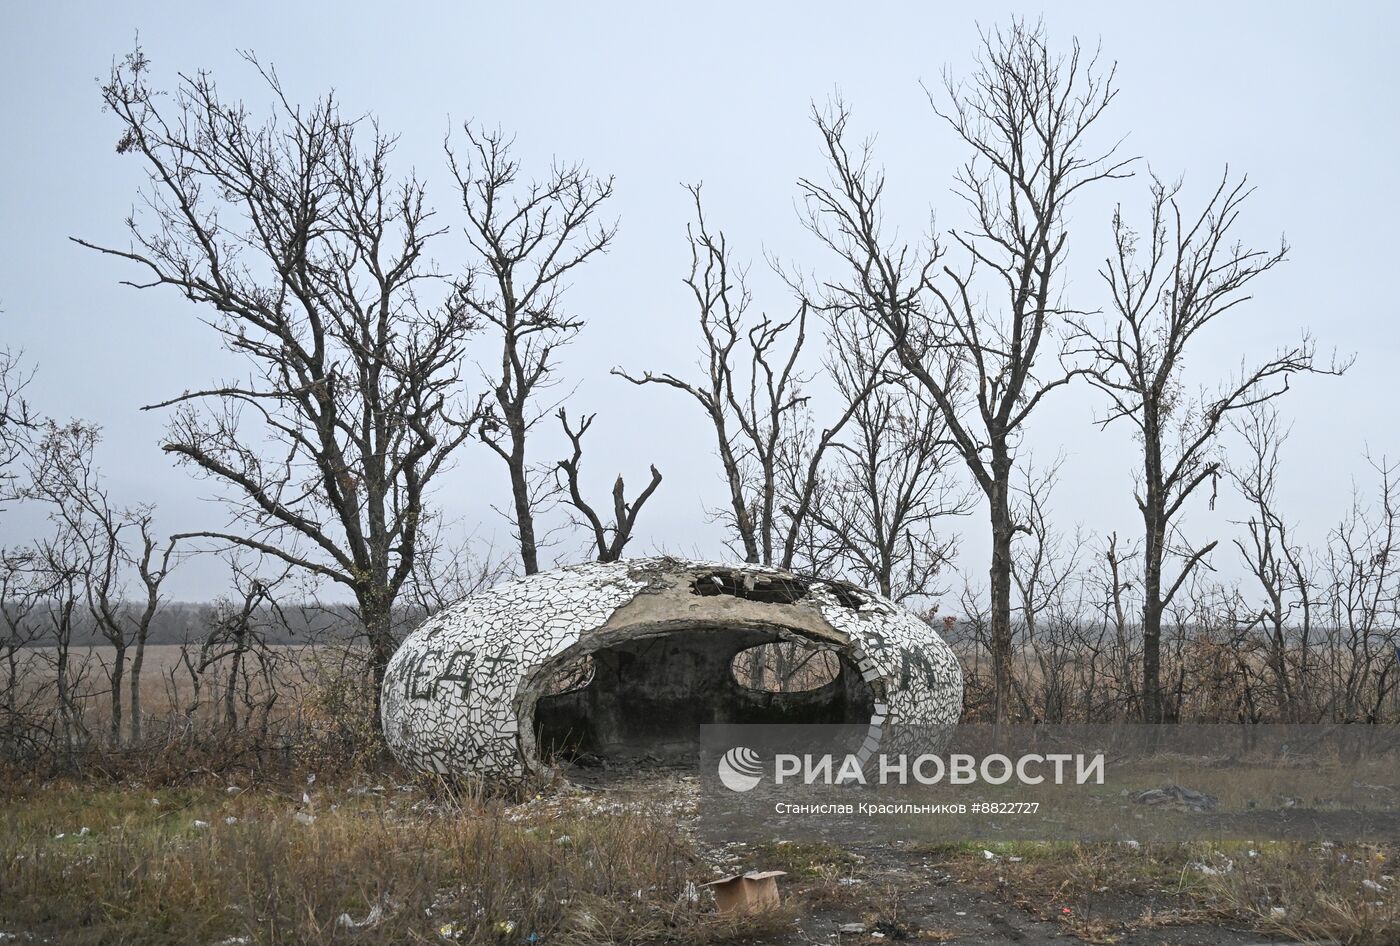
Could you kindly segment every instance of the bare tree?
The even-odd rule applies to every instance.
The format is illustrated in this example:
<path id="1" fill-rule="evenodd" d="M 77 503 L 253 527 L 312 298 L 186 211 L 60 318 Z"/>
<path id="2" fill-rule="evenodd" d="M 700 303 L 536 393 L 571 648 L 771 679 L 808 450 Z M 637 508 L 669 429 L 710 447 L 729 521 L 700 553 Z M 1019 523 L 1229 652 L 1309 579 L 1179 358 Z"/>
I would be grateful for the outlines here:
<path id="1" fill-rule="evenodd" d="M 838 417 L 797 457 L 791 449 L 807 422 L 808 399 L 799 361 L 806 343 L 811 302 L 801 297 L 792 316 L 781 320 L 749 313 L 752 298 L 746 284 L 746 268 L 733 260 L 725 232 L 710 230 L 703 209 L 700 186 L 689 186 L 697 218 L 686 227 L 692 262 L 685 282 L 695 301 L 702 340 L 703 378 L 693 383 L 670 373 L 634 375 L 615 367 L 613 373 L 637 385 L 660 384 L 688 393 L 702 408 L 712 426 L 729 494 L 729 509 L 721 515 L 731 528 L 746 561 L 791 569 L 817 494 L 823 457 L 859 405 L 859 400 L 846 400 Z M 879 383 L 879 374 L 871 374 L 857 392 L 862 398 Z"/>
<path id="2" fill-rule="evenodd" d="M 886 332 L 899 362 L 942 413 L 953 445 L 987 499 L 992 541 L 989 628 L 998 722 L 1009 719 L 1011 692 L 1012 480 L 1018 444 L 1027 421 L 1048 393 L 1070 381 L 1076 371 L 1046 365 L 1060 325 L 1074 313 L 1059 297 L 1068 241 L 1065 209 L 1075 194 L 1096 182 L 1127 176 L 1131 159 L 1117 159 L 1115 146 L 1092 152 L 1087 137 L 1116 95 L 1113 66 L 1105 70 L 1074 41 L 1067 56 L 1051 54 L 1043 27 L 1017 21 L 1007 30 L 984 33 L 976 71 L 966 83 L 945 75 L 946 109 L 930 100 L 935 111 L 973 153 L 957 175 L 958 193 L 971 212 L 972 225 L 949 234 L 968 259 L 964 270 L 940 263 L 944 251 L 935 238 L 922 247 L 886 240 L 881 231 L 884 176 L 874 165 L 869 141 L 853 150 L 846 143 L 848 112 L 839 102 L 827 112 L 813 111 L 831 173 L 828 182 L 800 181 L 813 231 L 850 265 L 850 278 L 841 286 L 851 308 L 868 312 Z M 989 306 L 981 289 L 984 273 L 1004 302 Z"/>
<path id="3" fill-rule="evenodd" d="M 148 85 L 148 63 L 139 49 L 114 66 L 102 98 L 123 126 L 117 151 L 139 157 L 149 172 L 143 210 L 128 221 L 132 244 L 126 249 L 82 244 L 141 266 L 147 276 L 129 286 L 173 288 L 210 313 L 206 320 L 227 350 L 244 359 L 249 377 L 181 395 L 155 407 L 176 408 L 162 449 L 224 486 L 234 527 L 190 534 L 264 553 L 343 587 L 353 594 L 368 642 L 376 687 L 395 646 L 391 617 L 397 596 L 413 569 L 430 486 L 471 432 L 477 412 L 460 398 L 463 345 L 477 324 L 459 300 L 433 304 L 422 294 L 438 280 L 424 253 L 437 235 L 421 181 L 391 176 L 393 141 L 368 120 L 342 118 L 333 95 L 304 108 L 289 101 L 276 75 L 246 54 L 272 91 L 276 114 L 260 123 L 240 103 L 224 99 L 208 73 L 185 76 L 167 97 Z"/>
<path id="4" fill-rule="evenodd" d="M 649 484 L 629 503 L 626 499 L 624 479 L 619 473 L 612 490 L 613 521 L 611 526 L 605 525 L 595 510 L 582 495 L 580 474 L 583 452 L 582 440 L 597 415 L 588 414 L 581 417 L 577 430 L 570 426 L 565 410 L 561 407 L 557 416 L 572 446 L 571 456 L 558 462 L 557 469 L 564 474 L 570 503 L 584 519 L 592 535 L 599 562 L 613 562 L 618 560 L 631 538 L 641 509 L 662 481 L 662 476 L 653 464 L 650 468 L 651 478 Z"/>
<path id="5" fill-rule="evenodd" d="M 1247 286 L 1284 259 L 1287 246 L 1268 251 L 1244 248 L 1231 235 L 1250 191 L 1243 178 L 1232 182 L 1228 170 L 1199 215 L 1185 216 L 1177 200 L 1180 187 L 1153 179 L 1147 233 L 1143 240 L 1118 210 L 1113 217 L 1115 253 L 1100 271 L 1111 293 L 1113 313 L 1106 325 L 1091 325 L 1087 319 L 1074 319 L 1072 341 L 1085 358 L 1089 382 L 1107 396 L 1109 408 L 1099 422 L 1102 427 L 1124 419 L 1135 429 L 1142 446 L 1142 467 L 1137 476 L 1136 499 L 1144 524 L 1142 599 L 1143 670 L 1142 709 L 1144 721 L 1161 722 L 1164 713 L 1160 667 L 1162 613 L 1218 542 L 1194 545 L 1176 530 L 1176 520 L 1190 498 L 1206 484 L 1214 485 L 1222 467 L 1216 455 L 1217 437 L 1231 414 L 1283 394 L 1293 373 L 1316 371 L 1313 342 L 1306 337 L 1225 383 L 1215 394 L 1192 399 L 1184 391 L 1184 361 L 1210 324 L 1248 299 Z M 1163 575 L 1169 557 L 1181 560 L 1174 576 Z"/>
<path id="6" fill-rule="evenodd" d="M 1068 684 L 1064 677 L 1066 654 L 1066 624 L 1075 624 L 1084 615 L 1064 612 L 1065 598 L 1078 570 L 1080 549 L 1085 545 L 1081 535 L 1072 535 L 1069 540 L 1051 524 L 1049 501 L 1057 484 L 1062 457 L 1039 470 L 1028 455 L 1020 472 L 1013 513 L 1020 527 L 1013 549 L 1012 575 L 1021 622 L 1022 642 L 1015 652 L 1023 659 L 1034 658 L 1034 669 L 1022 675 L 1022 681 L 1012 680 L 1024 713 L 1039 721 L 1063 719 Z M 1036 701 L 1026 691 L 1032 681 L 1037 683 L 1043 699 Z"/>
<path id="7" fill-rule="evenodd" d="M 176 539 L 158 540 L 154 530 L 154 510 L 147 505 L 123 510 L 113 505 L 93 458 L 101 432 L 92 424 L 76 420 L 64 425 L 49 421 L 33 450 L 27 497 L 46 504 L 52 521 L 71 539 L 73 554 L 70 559 L 79 575 L 86 610 L 99 634 L 113 647 L 113 657 L 107 672 L 110 684 L 109 737 L 114 746 L 122 741 L 123 721 L 129 717 L 127 737 L 133 744 L 141 738 L 141 682 L 147 639 L 161 602 L 160 588 L 172 568 Z M 133 601 L 129 581 L 133 577 L 141 584 L 141 599 Z M 122 686 L 125 681 L 128 691 L 124 702 Z"/>
<path id="8" fill-rule="evenodd" d="M 1400 468 L 1391 461 L 1369 458 L 1379 482 L 1377 501 L 1367 502 L 1355 491 L 1349 508 L 1329 535 L 1324 563 L 1326 608 L 1329 640 L 1325 674 L 1330 692 L 1327 716 L 1338 722 L 1379 722 L 1386 697 L 1397 691 L 1400 636 L 1400 492 Z"/>
<path id="9" fill-rule="evenodd" d="M 487 373 L 497 410 L 480 421 L 480 437 L 507 466 L 512 495 L 512 515 L 525 574 L 538 572 L 540 540 L 535 519 L 542 492 L 552 484 L 548 470 L 531 467 L 527 453 L 527 435 L 547 410 L 536 403 L 540 394 L 558 382 L 554 377 L 556 351 L 574 338 L 585 323 L 564 310 L 562 296 L 567 276 L 594 255 L 606 251 L 616 233 L 616 225 L 596 222 L 602 207 L 613 194 L 612 178 L 599 179 L 579 165 L 555 166 L 544 182 L 520 183 L 518 161 L 512 156 L 513 140 L 497 132 L 474 129 L 470 124 L 464 128 L 469 147 L 461 161 L 449 147 L 449 157 L 469 222 L 467 239 L 477 259 L 458 287 L 458 297 L 467 309 L 492 326 L 500 344 L 499 367 Z"/>
<path id="10" fill-rule="evenodd" d="M 38 640 L 39 632 L 35 617 L 40 598 L 35 594 L 33 568 L 34 551 L 28 548 L 0 549 L 0 674 L 0 740 L 11 742 L 21 739 L 21 687 L 26 684 L 24 672 L 31 660 L 26 649 Z"/>
<path id="11" fill-rule="evenodd" d="M 833 446 L 831 461 L 810 515 L 836 564 L 851 572 L 854 581 L 895 600 L 934 595 L 937 577 L 956 555 L 956 538 L 937 532 L 941 519 L 968 514 L 972 507 L 971 495 L 953 480 L 949 465 L 955 461 L 941 412 L 918 395 L 905 374 L 880 368 L 887 358 L 867 319 L 861 313 L 838 311 L 832 314 L 833 330 L 827 370 L 844 402 L 858 405 L 845 433 Z M 870 377 L 883 375 L 883 382 L 868 393 L 864 391 Z"/>
<path id="12" fill-rule="evenodd" d="M 1303 714 L 1311 709 L 1311 693 L 1314 595 L 1311 568 L 1305 549 L 1294 540 L 1292 528 L 1280 512 L 1279 487 L 1280 451 L 1287 440 L 1288 431 L 1280 427 L 1275 406 L 1267 402 L 1251 405 L 1242 417 L 1232 418 L 1231 425 L 1243 438 L 1246 448 L 1243 461 L 1226 463 L 1225 472 L 1249 506 L 1249 517 L 1244 523 L 1245 537 L 1232 540 L 1264 600 L 1252 622 L 1264 628 L 1267 634 L 1266 661 L 1273 676 L 1281 718 L 1289 722 L 1306 722 Z M 1296 667 L 1290 664 L 1296 653 Z"/>
<path id="13" fill-rule="evenodd" d="M 221 697 L 219 715 L 222 727 L 229 732 L 238 731 L 240 695 L 244 707 L 243 726 L 250 726 L 255 712 L 262 716 L 262 730 L 266 733 L 269 718 L 278 697 L 275 686 L 265 686 L 260 699 L 254 696 L 252 686 L 255 663 L 259 676 L 270 683 L 277 656 L 267 644 L 266 631 L 269 623 L 284 619 L 277 596 L 278 588 L 287 580 L 291 566 L 283 561 L 279 568 L 265 573 L 257 560 L 250 562 L 235 553 L 226 556 L 233 579 L 232 593 L 217 600 L 208 619 L 208 634 L 200 644 L 199 661 L 192 669 L 199 678 L 216 673 L 223 674 L 222 689 L 216 677 L 211 690 Z"/>
<path id="14" fill-rule="evenodd" d="M 82 711 L 83 685 L 91 663 L 74 649 L 74 638 L 79 629 L 86 577 L 91 564 L 84 540 L 59 517 L 53 531 L 36 542 L 30 563 L 33 592 L 40 603 L 43 627 L 41 635 L 50 646 L 44 649 L 42 661 L 48 664 L 54 687 L 54 702 L 58 717 L 58 740 L 66 760 L 72 764 L 76 750 L 87 745 L 89 734 Z"/>

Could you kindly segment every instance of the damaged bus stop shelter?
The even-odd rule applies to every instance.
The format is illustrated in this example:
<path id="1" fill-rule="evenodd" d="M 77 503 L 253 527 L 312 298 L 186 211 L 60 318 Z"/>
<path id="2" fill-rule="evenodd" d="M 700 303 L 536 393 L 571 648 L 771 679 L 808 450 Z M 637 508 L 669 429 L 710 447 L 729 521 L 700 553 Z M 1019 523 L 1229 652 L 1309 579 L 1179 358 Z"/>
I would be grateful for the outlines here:
<path id="1" fill-rule="evenodd" d="M 924 620 L 886 599 L 847 584 L 760 566 L 652 558 L 610 563 L 592 563 L 535 574 L 480 592 L 438 612 L 406 639 L 387 668 L 381 700 L 383 732 L 396 758 L 411 768 L 442 773 L 511 777 L 548 769 L 554 760 L 693 757 L 701 725 L 727 723 L 839 723 L 868 725 L 875 739 L 889 722 L 950 726 L 960 714 L 963 684 L 959 666 L 949 647 Z"/>

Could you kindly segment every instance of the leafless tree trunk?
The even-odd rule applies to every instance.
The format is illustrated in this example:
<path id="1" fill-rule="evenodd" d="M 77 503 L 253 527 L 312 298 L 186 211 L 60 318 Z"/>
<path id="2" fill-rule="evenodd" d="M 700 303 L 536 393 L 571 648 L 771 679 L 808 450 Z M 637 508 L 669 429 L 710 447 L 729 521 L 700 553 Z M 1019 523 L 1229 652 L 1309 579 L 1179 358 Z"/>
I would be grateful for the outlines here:
<path id="1" fill-rule="evenodd" d="M 83 541 L 60 518 L 53 533 L 36 543 L 32 564 L 36 593 L 41 601 L 46 625 L 44 635 L 51 643 L 51 653 L 46 656 L 52 668 L 59 730 L 64 758 L 72 765 L 76 759 L 76 750 L 87 743 L 88 733 L 80 703 L 83 679 L 86 673 L 86 660 L 74 657 L 73 638 L 84 597 L 84 586 L 90 564 Z"/>
<path id="2" fill-rule="evenodd" d="M 124 717 L 123 686 L 130 640 L 121 612 L 126 551 L 122 534 L 128 524 L 127 517 L 113 510 L 94 464 L 94 450 L 100 435 L 96 427 L 78 420 L 62 425 L 49 420 L 33 451 L 27 496 L 45 504 L 69 554 L 65 556 L 94 625 L 114 651 L 109 669 L 109 741 L 114 747 L 121 744 Z"/>
<path id="3" fill-rule="evenodd" d="M 24 662 L 25 648 L 34 643 L 38 636 L 34 618 L 39 600 L 35 594 L 33 570 L 34 553 L 31 549 L 0 550 L 0 636 L 0 657 L 3 661 L 3 679 L 0 683 L 0 708 L 4 721 L 0 731 L 18 725 L 20 690 L 23 682 L 20 663 Z"/>
<path id="4" fill-rule="evenodd" d="M 1063 717 L 1062 700 L 1051 693 L 1063 693 L 1066 684 L 1060 678 L 1059 652 L 1060 640 L 1045 640 L 1057 632 L 1055 608 L 1063 599 L 1079 565 L 1079 550 L 1083 544 L 1081 536 L 1072 536 L 1067 549 L 1065 539 L 1052 525 L 1049 515 L 1049 500 L 1058 480 L 1060 461 L 1039 470 L 1034 469 L 1031 459 L 1026 458 L 1013 513 L 1021 528 L 1013 547 L 1012 579 L 1016 589 L 1017 605 L 1022 617 L 1023 645 L 1015 650 L 1020 655 L 1033 654 L 1036 664 L 1034 671 L 1022 674 L 1025 681 L 1036 680 L 1042 693 L 1050 698 L 1036 705 L 1027 683 L 1018 684 L 1013 674 L 1013 684 L 1026 713 L 1038 721 L 1055 721 Z M 1075 624 L 1085 616 L 1077 614 L 1068 621 Z"/>
<path id="5" fill-rule="evenodd" d="M 1106 326 L 1092 325 L 1084 318 L 1073 319 L 1072 342 L 1085 359 L 1089 381 L 1108 397 L 1109 407 L 1100 425 L 1126 418 L 1140 436 L 1143 453 L 1136 498 L 1144 524 L 1142 599 L 1143 672 L 1142 707 L 1144 722 L 1160 722 L 1164 717 L 1160 662 L 1163 611 L 1218 542 L 1191 545 L 1176 530 L 1176 518 L 1192 495 L 1219 476 L 1220 464 L 1213 454 L 1221 427 L 1232 413 L 1283 394 L 1293 373 L 1316 371 L 1313 342 L 1307 337 L 1224 384 L 1217 393 L 1193 399 L 1183 394 L 1185 357 L 1207 325 L 1248 299 L 1248 284 L 1284 259 L 1286 245 L 1272 251 L 1252 250 L 1230 240 L 1249 189 L 1243 179 L 1233 183 L 1227 171 L 1200 214 L 1185 217 L 1176 197 L 1181 186 L 1152 181 L 1149 223 L 1144 241 L 1118 211 L 1112 220 L 1116 251 L 1101 271 L 1112 297 L 1113 313 Z M 1174 577 L 1163 575 L 1169 555 L 1183 562 Z"/>
<path id="6" fill-rule="evenodd" d="M 582 439 L 597 415 L 583 415 L 576 430 L 570 426 L 565 410 L 561 407 L 557 416 L 572 446 L 571 456 L 558 462 L 557 467 L 565 476 L 570 504 L 583 516 L 592 534 L 599 562 L 613 562 L 619 559 L 635 528 L 637 518 L 643 506 L 663 480 L 655 465 L 650 467 L 651 481 L 631 503 L 626 500 L 624 480 L 620 474 L 617 478 L 612 489 L 613 509 L 613 524 L 606 527 L 598 514 L 582 495 L 579 474 L 583 453 Z"/>
<path id="7" fill-rule="evenodd" d="M 600 209 L 613 194 L 613 180 L 598 178 L 579 165 L 556 166 L 546 180 L 526 185 L 518 181 L 519 163 L 512 155 L 513 141 L 498 132 L 482 131 L 466 125 L 468 147 L 461 161 L 449 148 L 449 157 L 469 222 L 467 238 L 477 261 L 459 285 L 458 295 L 465 307 L 494 328 L 500 341 L 499 370 L 489 376 L 497 411 L 481 420 L 480 437 L 507 466 L 513 501 L 512 520 L 516 528 L 524 573 L 538 572 L 541 540 L 537 533 L 536 512 L 550 478 L 531 466 L 527 454 L 527 436 L 546 410 L 536 403 L 540 394 L 556 384 L 554 376 L 556 350 L 573 339 L 585 323 L 563 310 L 564 278 L 595 255 L 606 251 L 616 233 L 616 224 L 597 224 Z"/>
<path id="8" fill-rule="evenodd" d="M 984 33 L 978 68 L 966 83 L 944 77 L 949 106 L 934 108 L 973 153 L 956 178 L 960 195 L 971 211 L 972 225 L 949 234 L 969 259 L 963 271 L 939 263 L 944 252 L 935 239 L 923 247 L 887 244 L 880 231 L 883 176 L 874 166 L 869 143 L 852 150 L 845 141 L 848 114 L 842 105 L 816 117 L 831 175 L 826 184 L 802 180 L 813 230 L 852 266 L 845 288 L 851 307 L 869 312 L 886 332 L 899 362 L 943 414 L 952 442 L 987 499 L 991 531 L 990 634 L 998 723 L 1010 719 L 1011 701 L 1012 479 L 1022 428 L 1046 394 L 1070 381 L 1075 370 L 1047 373 L 1046 352 L 1065 318 L 1074 314 L 1058 297 L 1068 238 L 1064 209 L 1075 194 L 1095 182 L 1126 176 L 1129 161 L 1115 158 L 1116 147 L 1090 153 L 1087 136 L 1116 95 L 1113 69 L 1100 70 L 1096 56 L 1085 57 L 1076 41 L 1065 57 L 1050 53 L 1043 28 L 1017 22 L 1007 31 Z M 1001 308 L 987 305 L 978 271 L 986 271 L 1005 300 Z"/>
<path id="9" fill-rule="evenodd" d="M 1330 718 L 1340 722 L 1378 722 L 1384 701 L 1396 688 L 1397 649 L 1400 645 L 1400 571 L 1395 567 L 1400 558 L 1400 477 L 1394 464 L 1381 460 L 1372 462 L 1379 479 L 1379 501 L 1371 504 L 1354 494 L 1350 509 L 1329 535 L 1326 556 L 1326 600 L 1330 629 L 1329 656 Z"/>
<path id="10" fill-rule="evenodd" d="M 222 699 L 222 725 L 230 734 L 239 728 L 238 703 L 240 679 L 246 692 L 249 677 L 248 663 L 257 657 L 267 664 L 267 648 L 259 612 L 265 610 L 278 611 L 275 589 L 287 579 L 289 566 L 284 564 L 281 573 L 260 575 L 235 556 L 231 556 L 229 562 L 234 578 L 234 594 L 216 602 L 210 621 L 209 633 L 200 648 L 200 661 L 192 670 L 201 677 L 212 669 L 224 672 Z M 251 694 L 245 692 L 245 703 L 250 711 L 244 721 L 246 725 L 251 722 L 255 702 Z"/>
<path id="11" fill-rule="evenodd" d="M 1232 426 L 1242 435 L 1247 449 L 1243 463 L 1227 463 L 1225 471 L 1249 506 L 1250 518 L 1244 523 L 1246 538 L 1233 540 L 1244 563 L 1265 599 L 1256 619 L 1268 632 L 1267 662 L 1273 675 L 1281 719 L 1287 722 L 1305 722 L 1312 709 L 1311 676 L 1313 581 L 1303 548 L 1294 541 L 1291 528 L 1279 511 L 1279 454 L 1289 434 L 1279 426 L 1277 412 L 1268 402 L 1251 406 L 1244 417 L 1232 420 Z M 1296 621 L 1297 641 L 1296 668 L 1290 666 L 1289 636 Z"/>
<path id="12" fill-rule="evenodd" d="M 152 532 L 150 511 L 141 509 L 134 520 L 139 534 L 140 550 L 134 556 L 131 564 L 135 569 L 144 593 L 144 600 L 132 603 L 134 612 L 130 620 L 132 627 L 132 659 L 129 686 L 129 741 L 132 746 L 141 742 L 143 713 L 141 692 L 146 646 L 152 624 L 162 603 L 160 588 L 173 567 L 176 539 L 170 538 L 158 552 L 158 543 Z"/>
<path id="13" fill-rule="evenodd" d="M 332 95 L 305 109 L 290 103 L 275 73 L 257 66 L 275 100 L 276 117 L 259 124 L 241 104 L 225 100 L 205 72 L 184 78 L 167 97 L 154 92 L 147 82 L 148 63 L 139 49 L 112 69 L 102 100 L 123 125 L 118 151 L 140 157 L 149 174 L 143 209 L 130 220 L 131 246 L 127 250 L 81 244 L 136 263 L 147 275 L 135 287 L 170 286 L 211 313 L 207 319 L 226 349 L 246 360 L 250 378 L 184 394 L 155 407 L 176 408 L 163 449 L 221 485 L 239 528 L 190 534 L 266 554 L 351 591 L 368 641 L 376 691 L 394 647 L 393 604 L 413 568 L 430 486 L 454 452 L 471 434 L 477 407 L 460 401 L 464 341 L 477 327 L 471 311 L 456 299 L 432 305 L 424 297 L 439 280 L 424 255 L 436 235 L 422 184 L 414 178 L 394 179 L 389 166 L 394 141 L 369 121 L 342 119 Z"/>

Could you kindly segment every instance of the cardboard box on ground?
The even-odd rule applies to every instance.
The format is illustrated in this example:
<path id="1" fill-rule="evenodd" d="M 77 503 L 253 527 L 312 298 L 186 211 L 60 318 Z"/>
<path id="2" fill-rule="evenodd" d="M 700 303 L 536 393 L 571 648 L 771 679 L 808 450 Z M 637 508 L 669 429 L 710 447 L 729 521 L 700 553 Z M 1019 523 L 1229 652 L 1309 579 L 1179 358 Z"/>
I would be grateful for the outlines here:
<path id="1" fill-rule="evenodd" d="M 771 871 L 754 871 L 743 874 L 732 875 L 700 885 L 713 888 L 719 913 L 755 913 L 775 908 L 781 902 L 775 878 L 786 875 L 785 871 L 775 870 Z"/>

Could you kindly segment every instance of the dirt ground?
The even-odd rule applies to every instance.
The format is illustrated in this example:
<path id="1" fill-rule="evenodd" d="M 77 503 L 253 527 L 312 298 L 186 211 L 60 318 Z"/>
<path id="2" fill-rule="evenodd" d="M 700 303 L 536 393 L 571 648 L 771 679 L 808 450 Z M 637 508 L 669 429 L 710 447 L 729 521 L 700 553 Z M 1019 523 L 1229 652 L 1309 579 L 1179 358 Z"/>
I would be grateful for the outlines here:
<path id="1" fill-rule="evenodd" d="M 1128 946 L 1233 946 L 1306 942 L 1393 946 L 1400 923 L 1397 851 L 1383 844 L 1209 844 L 940 843 L 871 839 L 846 845 L 779 837 L 714 839 L 700 819 L 700 780 L 693 769 L 644 764 L 576 767 L 563 778 L 503 794 L 476 795 L 471 786 L 378 768 L 344 773 L 285 771 L 279 780 L 227 773 L 177 784 L 34 783 L 0 799 L 0 941 L 75 944 L 186 942 L 206 946 L 270 942 L 340 946 L 408 942 L 482 946 L 627 943 L 761 943 L 773 946 L 871 946 L 893 942 L 975 944 L 1095 943 Z M 778 910 L 740 920 L 716 914 L 706 881 L 750 870 L 784 870 Z"/>
<path id="2" fill-rule="evenodd" d="M 783 933 L 757 940 L 777 946 L 854 946 L 904 941 L 1017 946 L 1081 942 L 1142 946 L 1248 946 L 1299 941 L 1273 938 L 1211 914 L 1188 886 L 1154 863 L 1138 877 L 1103 878 L 1118 881 L 1090 887 L 1088 902 L 1083 895 L 1084 882 L 1095 883 L 1082 869 L 1083 852 L 1059 852 L 1035 866 L 1003 845 L 995 852 L 978 845 L 924 845 L 896 840 L 840 848 L 782 840 L 711 845 L 697 840 L 717 876 L 751 870 L 786 869 L 780 885 L 790 920 Z M 580 794 L 625 805 L 661 804 L 693 829 L 699 778 L 681 769 L 611 772 L 589 769 L 569 773 Z M 1109 864 L 1110 874 L 1127 865 Z M 1037 883 L 1017 883 L 1030 877 Z"/>

